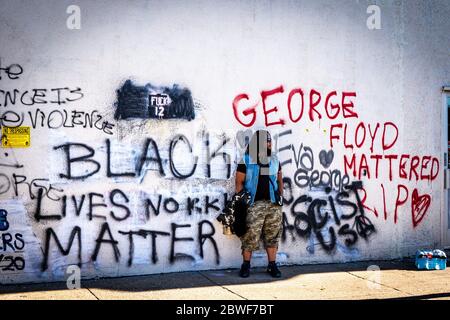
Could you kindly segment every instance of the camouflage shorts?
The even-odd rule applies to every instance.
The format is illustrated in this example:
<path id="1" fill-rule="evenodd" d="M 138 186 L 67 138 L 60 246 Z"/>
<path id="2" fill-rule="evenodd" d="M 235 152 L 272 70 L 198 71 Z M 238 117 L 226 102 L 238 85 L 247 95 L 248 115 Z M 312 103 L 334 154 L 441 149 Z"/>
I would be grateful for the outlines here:
<path id="1" fill-rule="evenodd" d="M 253 206 L 249 207 L 247 215 L 247 232 L 240 238 L 242 244 L 241 249 L 248 251 L 255 251 L 259 249 L 259 243 L 261 238 L 263 239 L 265 248 L 270 247 L 277 247 L 282 233 L 282 207 L 272 203 L 269 201 L 255 201 Z"/>

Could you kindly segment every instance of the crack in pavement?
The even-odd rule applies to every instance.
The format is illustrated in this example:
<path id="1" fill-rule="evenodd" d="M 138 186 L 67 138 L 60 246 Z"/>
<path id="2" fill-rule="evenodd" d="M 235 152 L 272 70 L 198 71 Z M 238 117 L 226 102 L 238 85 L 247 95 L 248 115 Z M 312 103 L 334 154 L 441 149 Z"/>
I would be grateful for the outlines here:
<path id="1" fill-rule="evenodd" d="M 85 288 L 97 299 L 95 300 L 101 300 L 89 289 L 91 288 Z"/>
<path id="2" fill-rule="evenodd" d="M 209 281 L 214 284 L 220 287 L 225 290 L 226 290 L 235 295 L 245 300 L 249 300 L 248 299 L 235 292 L 220 284 L 211 279 L 207 276 L 201 272 L 197 272 Z"/>
<path id="3" fill-rule="evenodd" d="M 349 271 L 347 271 L 347 273 L 359 279 L 371 282 L 382 286 L 399 292 L 403 294 L 405 294 L 412 297 L 414 295 L 407 292 L 401 290 L 394 287 L 389 286 L 384 284 L 383 283 L 374 281 L 357 275 Z"/>

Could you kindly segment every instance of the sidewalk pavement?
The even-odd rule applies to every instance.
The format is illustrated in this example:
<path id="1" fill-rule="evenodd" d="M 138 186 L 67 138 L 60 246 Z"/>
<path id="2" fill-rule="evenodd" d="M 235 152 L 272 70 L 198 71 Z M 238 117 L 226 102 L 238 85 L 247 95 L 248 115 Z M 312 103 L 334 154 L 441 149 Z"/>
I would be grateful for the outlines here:
<path id="1" fill-rule="evenodd" d="M 450 299 L 450 269 L 431 271 L 419 271 L 415 269 L 413 261 L 409 259 L 392 261 L 370 261 L 353 263 L 292 266 L 280 266 L 283 275 L 281 279 L 273 279 L 266 273 L 264 268 L 252 268 L 250 277 L 245 279 L 238 277 L 238 270 L 219 270 L 188 272 L 90 280 L 82 280 L 80 289 L 68 290 L 65 282 L 40 284 L 14 285 L 1 285 L 0 290 L 0 300 L 19 299 L 128 299 L 132 300 L 151 299 L 164 299 L 179 300 L 190 299 L 209 300 L 222 299 L 226 300 L 285 299 L 383 299 L 391 298 L 404 299 Z M 380 273 L 366 269 L 370 266 L 379 266 Z"/>

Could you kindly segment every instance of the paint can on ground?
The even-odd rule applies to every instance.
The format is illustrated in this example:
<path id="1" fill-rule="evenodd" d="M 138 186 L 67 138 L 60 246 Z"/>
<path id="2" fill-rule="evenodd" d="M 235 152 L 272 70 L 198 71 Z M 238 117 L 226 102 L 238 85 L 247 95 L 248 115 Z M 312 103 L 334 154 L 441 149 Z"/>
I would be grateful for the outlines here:
<path id="1" fill-rule="evenodd" d="M 416 267 L 420 270 L 424 269 L 427 270 L 445 270 L 446 268 L 447 259 L 446 255 L 443 251 L 439 250 L 418 250 L 416 253 L 415 263 Z"/>

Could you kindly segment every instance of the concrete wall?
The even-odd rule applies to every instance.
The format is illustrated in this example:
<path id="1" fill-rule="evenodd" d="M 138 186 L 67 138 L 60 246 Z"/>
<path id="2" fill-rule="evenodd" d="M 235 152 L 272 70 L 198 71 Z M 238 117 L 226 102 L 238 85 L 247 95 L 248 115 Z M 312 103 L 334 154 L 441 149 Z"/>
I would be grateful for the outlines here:
<path id="1" fill-rule="evenodd" d="M 1 1 L 0 17 L 0 123 L 1 127 L 31 126 L 31 146 L 0 149 L 0 207 L 2 214 L 0 283 L 64 280 L 67 266 L 79 264 L 84 278 L 236 267 L 240 266 L 240 241 L 234 236 L 225 236 L 216 218 L 234 189 L 234 174 L 247 137 L 256 129 L 266 127 L 273 133 L 285 179 L 284 231 L 278 261 L 285 264 L 327 263 L 400 257 L 413 254 L 417 248 L 441 246 L 443 185 L 441 140 L 442 86 L 450 81 L 450 4 L 444 1 L 124 1 Z M 157 117 L 158 109 L 148 107 L 150 94 L 168 96 L 172 117 Z M 374 3 L 381 8 L 381 29 L 369 30 L 367 7 Z M 69 29 L 75 13 L 65 10 L 74 3 L 81 9 L 81 29 Z M 265 265 L 265 255 L 257 251 L 253 265 Z"/>

